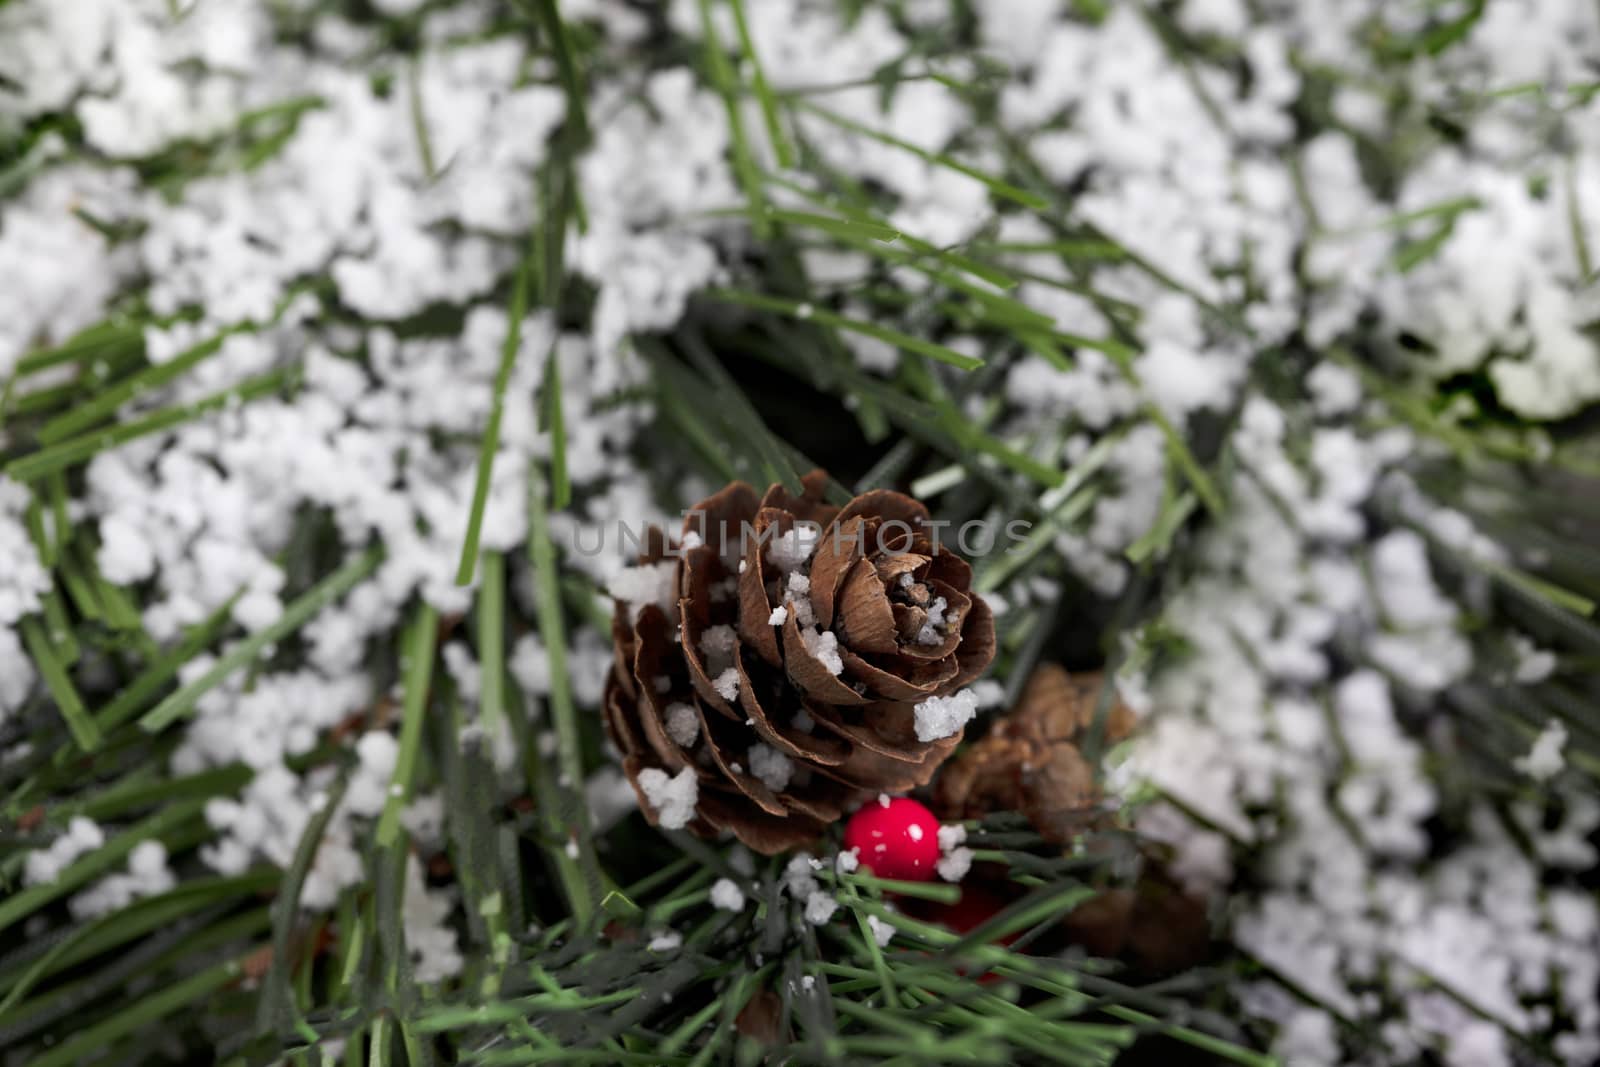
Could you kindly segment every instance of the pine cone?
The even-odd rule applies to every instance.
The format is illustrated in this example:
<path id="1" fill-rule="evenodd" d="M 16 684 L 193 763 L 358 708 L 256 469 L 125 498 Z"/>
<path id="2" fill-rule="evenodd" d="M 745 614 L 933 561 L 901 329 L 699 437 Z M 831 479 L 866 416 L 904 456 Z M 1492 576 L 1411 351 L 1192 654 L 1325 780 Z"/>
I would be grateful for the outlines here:
<path id="1" fill-rule="evenodd" d="M 971 567 L 939 542 L 924 505 L 901 494 L 876 489 L 839 508 L 824 502 L 825 474 L 813 471 L 798 498 L 776 484 L 758 501 L 750 485 L 734 482 L 690 511 L 677 553 L 652 529 L 637 568 L 613 586 L 615 658 L 605 697 L 605 722 L 651 823 L 687 828 L 705 837 L 727 829 L 755 851 L 771 854 L 808 842 L 866 794 L 901 792 L 925 783 L 962 738 L 960 729 L 928 741 L 918 738 L 916 704 L 954 693 L 984 672 L 996 651 L 992 614 L 970 587 Z"/>
<path id="2" fill-rule="evenodd" d="M 991 811 L 1021 811 L 1044 838 L 1066 845 L 1092 821 L 1100 796 L 1092 767 L 1085 761 L 1077 745 L 1092 726 L 1104 676 L 1098 672 L 1074 676 L 1056 663 L 1043 663 L 1031 675 L 1013 711 L 995 721 L 992 730 L 943 770 L 935 787 L 935 810 L 948 819 L 980 818 Z M 1105 742 L 1114 743 L 1127 736 L 1134 724 L 1134 714 L 1119 701 L 1112 704 L 1105 723 Z"/>
<path id="3" fill-rule="evenodd" d="M 1071 847 L 1085 831 L 1114 825 L 1114 819 L 1100 809 L 1101 794 L 1092 767 L 1079 750 L 1095 721 L 1097 703 L 1106 680 L 1100 671 L 1073 676 L 1056 663 L 1043 663 L 1031 674 L 1015 707 L 940 772 L 933 791 L 934 810 L 949 820 L 976 819 L 997 811 L 1020 811 L 1046 842 Z M 1144 860 L 1132 885 L 1110 886 L 1062 917 L 1060 930 L 1067 940 L 1096 956 L 1121 959 L 1140 978 L 1163 977 L 1199 964 L 1210 949 L 1207 901 L 1187 894 L 1164 868 L 1155 849 L 1140 846 Z M 1003 904 L 1019 897 L 1021 891 L 1001 869 L 978 865 L 966 885 L 991 893 Z M 1103 741 L 1109 745 L 1125 739 L 1137 724 L 1133 711 L 1114 700 L 1105 719 Z"/>

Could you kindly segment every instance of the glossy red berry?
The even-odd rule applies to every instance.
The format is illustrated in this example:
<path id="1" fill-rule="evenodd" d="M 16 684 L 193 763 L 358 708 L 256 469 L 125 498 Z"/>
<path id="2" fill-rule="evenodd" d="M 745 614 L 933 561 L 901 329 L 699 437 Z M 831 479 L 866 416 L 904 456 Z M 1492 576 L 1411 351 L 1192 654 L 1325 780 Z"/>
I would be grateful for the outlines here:
<path id="1" fill-rule="evenodd" d="M 844 844 L 846 849 L 855 848 L 861 865 L 880 878 L 908 881 L 930 880 L 934 875 L 940 856 L 938 836 L 939 822 L 923 804 L 909 798 L 899 797 L 870 801 L 852 815 L 845 829 Z"/>

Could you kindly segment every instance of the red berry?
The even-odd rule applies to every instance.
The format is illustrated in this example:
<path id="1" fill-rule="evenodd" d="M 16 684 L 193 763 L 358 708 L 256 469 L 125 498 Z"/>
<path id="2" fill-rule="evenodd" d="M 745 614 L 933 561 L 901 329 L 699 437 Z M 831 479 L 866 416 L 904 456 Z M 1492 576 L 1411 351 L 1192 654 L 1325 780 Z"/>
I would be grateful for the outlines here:
<path id="1" fill-rule="evenodd" d="M 855 848 L 861 865 L 880 878 L 908 881 L 922 881 L 932 879 L 941 854 L 938 838 L 939 823 L 926 807 L 911 798 L 897 797 L 870 801 L 852 815 L 845 829 L 844 844 L 846 849 Z"/>

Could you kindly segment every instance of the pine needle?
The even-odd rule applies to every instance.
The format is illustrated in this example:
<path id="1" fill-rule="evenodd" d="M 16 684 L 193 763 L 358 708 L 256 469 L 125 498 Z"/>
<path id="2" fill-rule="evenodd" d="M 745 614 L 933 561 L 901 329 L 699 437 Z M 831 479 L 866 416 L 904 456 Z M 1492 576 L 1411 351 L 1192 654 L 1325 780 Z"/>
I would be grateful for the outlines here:
<path id="1" fill-rule="evenodd" d="M 479 714 L 486 734 L 491 738 L 497 736 L 505 713 L 505 559 L 501 553 L 490 551 L 482 555 L 482 577 L 477 600 L 477 645 L 480 668 Z"/>
<path id="2" fill-rule="evenodd" d="M 738 81 L 720 40 L 713 15 L 712 0 L 698 0 L 701 30 L 703 35 L 708 79 L 723 99 L 732 145 L 733 168 L 747 199 L 752 228 L 758 236 L 765 236 L 770 229 L 765 212 L 765 197 L 760 170 L 757 166 L 744 129 L 739 101 Z"/>
<path id="3" fill-rule="evenodd" d="M 797 106 L 845 129 L 910 153 L 929 163 L 963 174 L 984 184 L 994 195 L 1035 211 L 1045 211 L 1051 207 L 1049 200 L 1020 188 L 970 165 L 962 163 L 946 154 L 927 150 L 884 131 L 870 127 L 808 100 L 796 100 Z"/>
<path id="4" fill-rule="evenodd" d="M 470 508 L 461 557 L 456 576 L 456 585 L 470 585 L 476 568 L 483 519 L 492 482 L 492 472 L 499 445 L 500 428 L 503 416 L 506 389 L 520 348 L 522 325 L 526 312 L 531 261 L 526 257 L 520 264 L 514 279 L 508 312 L 507 331 L 492 389 L 490 410 L 481 441 L 474 492 Z"/>
<path id="5" fill-rule="evenodd" d="M 420 73 L 421 59 L 416 58 L 406 67 L 407 101 L 424 180 L 430 184 L 437 179 L 438 173 L 422 97 Z"/>
<path id="6" fill-rule="evenodd" d="M 241 972 L 239 961 L 231 959 L 214 965 L 177 982 L 162 986 L 157 991 L 110 1017 L 81 1030 L 66 1041 L 33 1059 L 33 1067 L 60 1067 L 83 1062 L 87 1054 L 112 1046 L 117 1039 L 160 1020 L 213 993 L 237 979 Z"/>
<path id="7" fill-rule="evenodd" d="M 0 902 L 0 930 L 6 929 L 48 904 L 109 871 L 124 860 L 136 845 L 146 840 L 157 838 L 189 819 L 199 815 L 210 798 L 200 797 L 177 801 L 106 841 L 101 847 L 84 855 L 61 871 L 53 881 L 29 886 L 15 892 Z"/>
<path id="8" fill-rule="evenodd" d="M 518 6 L 530 9 L 549 45 L 556 63 L 558 78 L 567 97 L 567 121 L 573 125 L 576 143 L 588 141 L 590 129 L 586 110 L 585 93 L 570 35 L 560 15 L 556 0 L 518 0 Z"/>
<path id="9" fill-rule="evenodd" d="M 1155 522 L 1145 533 L 1126 549 L 1125 556 L 1133 563 L 1140 564 L 1153 557 L 1164 556 L 1169 549 L 1174 536 L 1198 505 L 1198 499 L 1193 492 L 1187 491 L 1174 497 L 1169 493 Z"/>
<path id="10" fill-rule="evenodd" d="M 324 836 L 344 796 L 348 783 L 348 776 L 342 774 L 326 793 L 322 805 L 307 821 L 290 863 L 285 870 L 272 906 L 272 957 L 270 966 L 262 984 L 262 993 L 257 1008 L 257 1025 L 264 1030 L 276 1029 L 284 1025 L 291 1013 L 298 1017 L 288 985 L 288 972 L 291 953 L 290 937 L 300 914 L 300 903 L 305 881 L 323 841 Z"/>
<path id="11" fill-rule="evenodd" d="M 398 754 L 389 789 L 375 835 L 376 844 L 384 850 L 393 847 L 398 836 L 400 813 L 413 792 L 413 780 L 429 701 L 438 629 L 438 612 L 424 600 L 420 600 L 414 610 L 411 623 L 403 640 L 401 667 L 403 678 L 403 706 Z"/>
<path id="12" fill-rule="evenodd" d="M 971 370 L 983 366 L 982 361 L 965 355 L 945 346 L 869 321 L 851 318 L 805 302 L 731 289 L 711 288 L 700 294 L 707 298 L 784 314 L 802 321 L 811 321 L 876 338 L 908 352 L 946 363 L 964 370 Z"/>
<path id="13" fill-rule="evenodd" d="M 313 285 L 298 285 L 289 289 L 280 300 L 266 323 L 241 322 L 223 329 L 165 362 L 152 365 L 96 393 L 93 397 L 74 407 L 71 411 L 48 422 L 40 429 L 38 437 L 45 445 L 61 442 L 114 415 L 118 408 L 133 398 L 171 383 L 218 352 L 230 337 L 236 334 L 257 332 L 276 323 L 300 295 L 317 287 Z"/>
<path id="14" fill-rule="evenodd" d="M 384 556 L 382 546 L 373 546 L 352 560 L 287 606 L 273 623 L 245 638 L 217 660 L 210 670 L 169 696 L 138 721 L 146 732 L 157 733 L 179 718 L 188 715 L 203 696 L 234 673 L 256 660 L 267 649 L 297 631 L 319 613 L 376 571 Z"/>
<path id="15" fill-rule="evenodd" d="M 49 447 L 13 461 L 4 468 L 4 473 L 20 481 L 33 481 L 56 474 L 90 459 L 99 453 L 144 436 L 172 429 L 205 414 L 276 394 L 297 382 L 297 371 L 285 369 L 270 372 L 196 401 L 159 411 L 135 420 L 98 430 L 90 430 L 76 437 L 53 436 Z M 51 426 L 90 425 L 97 419 L 81 415 L 92 403 L 60 417 L 40 431 L 42 441 Z"/>
<path id="16" fill-rule="evenodd" d="M 92 751 L 99 747 L 102 739 L 99 730 L 89 715 L 63 664 L 37 616 L 22 619 L 20 628 L 25 646 L 50 692 L 78 747 L 85 752 Z"/>
<path id="17" fill-rule="evenodd" d="M 215 640 L 226 627 L 234 605 L 242 594 L 242 590 L 222 604 L 203 620 L 186 630 L 179 642 L 168 651 L 150 660 L 139 674 L 119 689 L 115 697 L 96 714 L 96 723 L 102 730 L 109 731 L 127 721 L 151 700 L 178 673 L 181 668 Z"/>
<path id="18" fill-rule="evenodd" d="M 769 138 L 780 168 L 788 168 L 794 164 L 794 151 L 782 128 L 778 103 L 768 84 L 748 26 L 744 0 L 729 0 L 734 16 L 743 56 L 750 66 L 751 83 L 761 107 Z"/>
<path id="19" fill-rule="evenodd" d="M 565 431 L 559 351 L 559 343 L 552 345 L 546 361 L 543 386 L 543 402 L 540 407 L 539 428 L 549 434 L 551 451 L 550 464 L 550 475 L 552 490 L 551 508 L 557 511 L 565 509 L 571 502 L 571 487 L 567 464 Z"/>
<path id="20" fill-rule="evenodd" d="M 17 362 L 14 374 L 19 379 L 42 370 L 72 362 L 88 363 L 125 352 L 143 352 L 143 324 L 136 321 L 131 322 L 112 319 L 84 329 L 57 347 L 25 356 Z"/>
<path id="21" fill-rule="evenodd" d="M 554 791 L 561 798 L 569 839 L 577 845 L 583 885 L 570 887 L 569 903 L 580 926 L 586 925 L 595 913 L 599 873 L 595 870 L 587 807 L 575 792 L 584 778 L 577 713 L 566 662 L 566 636 L 558 569 L 549 528 L 545 482 L 536 464 L 530 467 L 529 488 L 530 533 L 527 547 L 535 585 L 539 632 L 549 659 L 550 713 L 555 725 L 557 774 Z"/>

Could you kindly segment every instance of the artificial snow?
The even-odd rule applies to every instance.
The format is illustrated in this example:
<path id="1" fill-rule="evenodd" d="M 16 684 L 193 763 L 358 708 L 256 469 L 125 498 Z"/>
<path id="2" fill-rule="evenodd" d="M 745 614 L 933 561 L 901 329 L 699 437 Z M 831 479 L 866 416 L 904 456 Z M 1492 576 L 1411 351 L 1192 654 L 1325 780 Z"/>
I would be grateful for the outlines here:
<path id="1" fill-rule="evenodd" d="M 593 829 L 596 834 L 603 834 L 624 817 L 637 809 L 637 797 L 626 777 L 619 766 L 607 766 L 600 769 L 590 776 L 584 784 L 584 793 Z"/>
<path id="2" fill-rule="evenodd" d="M 814 925 L 822 925 L 830 921 L 839 906 L 837 899 L 832 894 L 819 890 L 810 893 L 805 897 L 804 916 L 805 920 Z"/>
<path id="3" fill-rule="evenodd" d="M 647 944 L 648 951 L 665 953 L 674 951 L 682 946 L 682 936 L 674 931 L 664 931 L 653 936 Z"/>
<path id="4" fill-rule="evenodd" d="M 800 852 L 793 856 L 786 865 L 782 876 L 784 887 L 791 897 L 798 900 L 804 900 L 820 889 L 814 873 L 820 868 L 820 863 L 807 852 Z"/>
<path id="5" fill-rule="evenodd" d="M 795 570 L 785 578 L 782 592 L 783 604 L 794 617 L 796 624 L 803 633 L 809 628 L 815 627 L 817 622 L 813 605 L 810 599 L 810 581 L 808 576 Z"/>
<path id="6" fill-rule="evenodd" d="M 959 733 L 977 712 L 977 697 L 969 690 L 963 690 L 947 697 L 931 697 L 915 705 L 914 712 L 914 727 L 917 739 L 923 742 L 929 742 L 953 736 Z"/>
<path id="7" fill-rule="evenodd" d="M 843 672 L 843 664 L 836 635 L 831 631 L 818 632 L 815 627 L 809 627 L 800 631 L 802 642 L 807 652 L 820 661 L 828 672 L 836 676 Z"/>
<path id="8" fill-rule="evenodd" d="M 1005 703 L 1005 688 L 1001 683 L 994 679 L 985 678 L 973 683 L 969 688 L 975 699 L 980 710 L 984 710 L 999 707 Z"/>
<path id="9" fill-rule="evenodd" d="M 713 906 L 721 910 L 738 913 L 744 909 L 746 901 L 745 894 L 734 880 L 720 877 L 713 885 L 710 891 L 710 900 Z"/>
<path id="10" fill-rule="evenodd" d="M 178 882 L 167 864 L 168 852 L 159 840 L 146 840 L 137 843 L 129 853 L 126 873 L 116 873 L 109 875 L 69 900 L 69 910 L 78 919 L 97 918 L 126 907 L 136 900 L 166 892 L 174 888 Z"/>
<path id="11" fill-rule="evenodd" d="M 936 862 L 936 871 L 941 878 L 950 882 L 960 882 L 965 878 L 970 869 L 974 859 L 974 851 L 963 846 L 950 849 Z"/>
<path id="12" fill-rule="evenodd" d="M 1547 781 L 1560 773 L 1565 764 L 1561 751 L 1568 740 L 1568 734 L 1563 724 L 1556 720 L 1550 720 L 1535 739 L 1529 751 L 1524 755 L 1512 760 L 1516 769 L 1537 781 Z"/>
<path id="13" fill-rule="evenodd" d="M 698 783 L 695 770 L 687 766 L 676 775 L 669 777 L 665 772 L 655 768 L 646 768 L 637 774 L 637 783 L 657 817 L 660 827 L 671 830 L 684 829 L 693 818 L 698 797 Z"/>
<path id="14" fill-rule="evenodd" d="M 811 558 L 822 531 L 815 524 L 797 523 L 793 528 L 772 539 L 767 548 L 767 559 L 784 572 L 795 572 Z"/>
<path id="15" fill-rule="evenodd" d="M 773 792 L 780 792 L 787 788 L 796 771 L 795 763 L 787 756 L 767 744 L 757 743 L 748 748 L 747 758 L 751 773 Z"/>
<path id="16" fill-rule="evenodd" d="M 665 714 L 665 728 L 668 735 L 672 740 L 685 749 L 691 748 L 698 738 L 700 726 L 698 714 L 694 706 L 680 701 L 666 705 Z"/>
<path id="17" fill-rule="evenodd" d="M 715 675 L 712 679 L 712 688 L 725 700 L 731 703 L 737 701 L 740 683 L 738 669 L 730 667 Z"/>
<path id="18" fill-rule="evenodd" d="M 40 561 L 22 520 L 30 494 L 21 486 L 0 474 L 0 627 L 11 628 L 23 617 L 41 610 L 41 597 L 51 589 L 51 580 Z"/>
<path id="19" fill-rule="evenodd" d="M 628 603 L 637 609 L 650 604 L 659 606 L 670 615 L 676 603 L 676 562 L 670 560 L 624 568 L 616 573 L 607 584 L 607 592 L 611 597 Z"/>
<path id="20" fill-rule="evenodd" d="M 97 823 L 83 816 L 73 816 L 68 822 L 65 832 L 56 837 L 48 847 L 33 850 L 27 853 L 23 869 L 23 880 L 28 886 L 54 883 L 62 871 L 78 859 L 101 847 L 105 841 L 105 835 Z"/>
<path id="21" fill-rule="evenodd" d="M 717 625 L 709 627 L 702 632 L 698 643 L 698 647 L 705 660 L 707 673 L 714 676 L 732 667 L 735 651 L 739 643 L 737 634 L 733 627 L 728 625 Z"/>
<path id="22" fill-rule="evenodd" d="M 432 984 L 454 976 L 461 971 L 464 961 L 457 943 L 457 934 L 448 921 L 454 906 L 447 892 L 429 889 L 423 882 L 421 863 L 414 854 L 407 857 L 401 915 L 406 949 L 410 958 L 412 978 L 420 984 Z"/>
<path id="23" fill-rule="evenodd" d="M 946 623 L 945 614 L 947 602 L 943 596 L 937 596 L 927 608 L 927 618 L 919 630 L 915 639 L 917 644 L 925 646 L 935 646 L 941 644 L 945 638 L 944 628 Z"/>

